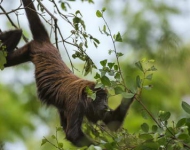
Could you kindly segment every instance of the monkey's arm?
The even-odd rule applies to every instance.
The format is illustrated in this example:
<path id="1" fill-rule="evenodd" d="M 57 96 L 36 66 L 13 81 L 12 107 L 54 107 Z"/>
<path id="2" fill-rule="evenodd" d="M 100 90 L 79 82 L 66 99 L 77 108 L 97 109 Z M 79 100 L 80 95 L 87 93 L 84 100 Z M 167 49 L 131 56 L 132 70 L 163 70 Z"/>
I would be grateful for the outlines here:
<path id="1" fill-rule="evenodd" d="M 11 52 L 15 49 L 21 38 L 22 34 L 22 30 L 18 29 L 16 30 L 12 30 L 0 33 L 0 39 L 2 42 L 5 47 L 6 45 L 6 50 L 9 52 Z"/>
<path id="2" fill-rule="evenodd" d="M 38 15 L 34 6 L 33 2 L 30 0 L 22 0 L 25 8 L 26 13 L 29 23 L 30 27 L 33 37 L 33 39 L 41 42 L 44 41 L 49 41 L 49 37 L 47 32 Z"/>
<path id="3" fill-rule="evenodd" d="M 7 64 L 6 62 L 5 67 L 8 67 L 20 64 L 25 62 L 30 61 L 30 57 L 29 53 L 30 49 L 30 43 L 27 44 L 21 48 L 17 49 L 19 50 L 13 51 L 9 53 L 8 54 L 6 58 L 7 60 Z"/>
<path id="4" fill-rule="evenodd" d="M 134 98 L 128 99 L 123 98 L 121 103 L 116 110 L 113 110 L 107 111 L 102 121 L 107 125 L 109 129 L 113 130 L 117 130 L 122 124 L 125 118 L 126 114 L 130 107 L 130 106 L 134 100 Z"/>
<path id="5" fill-rule="evenodd" d="M 74 113 L 68 112 L 64 112 L 63 110 L 59 110 L 60 119 L 61 121 L 61 125 L 65 131 L 66 133 L 66 138 L 70 141 L 75 145 L 80 147 L 83 146 L 88 146 L 94 143 L 88 138 L 85 135 L 82 131 L 81 128 L 82 120 L 83 122 L 84 110 L 82 104 L 79 104 L 78 106 L 71 110 L 76 110 L 72 112 Z M 67 114 L 64 114 L 65 113 Z"/>
<path id="6" fill-rule="evenodd" d="M 7 62 L 5 65 L 5 67 L 13 66 L 18 64 L 26 62 L 30 60 L 29 55 L 29 47 L 30 43 L 25 45 L 25 46 L 15 51 L 14 50 L 16 47 L 18 43 L 19 42 L 22 35 L 22 30 L 18 29 L 19 30 L 12 30 L 0 33 L 0 39 L 2 42 L 5 47 L 6 45 L 6 49 L 8 53 L 6 58 Z"/>

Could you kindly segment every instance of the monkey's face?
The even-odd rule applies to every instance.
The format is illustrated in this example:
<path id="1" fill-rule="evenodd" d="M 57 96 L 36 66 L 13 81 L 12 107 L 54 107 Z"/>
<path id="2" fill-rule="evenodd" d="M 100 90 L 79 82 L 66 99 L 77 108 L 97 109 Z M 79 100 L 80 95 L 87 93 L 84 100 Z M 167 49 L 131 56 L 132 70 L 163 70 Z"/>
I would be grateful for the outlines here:
<path id="1" fill-rule="evenodd" d="M 92 102 L 93 104 L 94 109 L 95 107 L 95 111 L 102 112 L 107 111 L 108 107 L 107 93 L 105 93 L 97 92 L 96 95 L 96 99 Z"/>
<path id="2" fill-rule="evenodd" d="M 101 89 L 99 89 L 98 91 L 97 89 L 96 95 L 96 99 L 92 101 L 88 108 L 87 114 L 85 115 L 90 116 L 90 120 L 94 122 L 98 121 L 96 120 L 101 120 L 104 116 L 105 112 L 108 110 L 108 106 L 107 93 L 105 90 Z"/>

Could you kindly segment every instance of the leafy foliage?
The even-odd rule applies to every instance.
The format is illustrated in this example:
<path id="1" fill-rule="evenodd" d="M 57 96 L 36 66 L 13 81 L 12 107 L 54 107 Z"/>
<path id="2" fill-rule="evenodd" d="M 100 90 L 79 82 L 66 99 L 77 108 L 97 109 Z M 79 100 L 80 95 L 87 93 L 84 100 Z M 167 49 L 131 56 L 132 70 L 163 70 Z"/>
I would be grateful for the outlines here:
<path id="1" fill-rule="evenodd" d="M 140 132 L 137 134 L 130 134 L 124 129 L 119 130 L 121 131 L 115 132 L 111 132 L 105 128 L 102 124 L 99 124 L 95 125 L 90 123 L 86 124 L 83 128 L 86 133 L 93 139 L 98 143 L 98 146 L 94 146 L 92 145 L 89 147 L 78 148 L 79 150 L 88 149 L 86 150 L 97 149 L 107 149 L 134 150 L 145 150 L 143 149 L 159 150 L 157 149 L 163 150 L 167 149 L 170 150 L 174 150 L 172 149 L 178 150 L 189 149 L 190 147 L 190 132 L 189 130 L 190 124 L 189 122 L 190 118 L 183 118 L 178 121 L 174 123 L 173 121 L 171 122 L 170 112 L 160 111 L 159 113 L 158 120 L 157 124 L 155 124 L 151 126 L 147 123 L 143 123 L 139 128 Z M 42 146 L 43 144 L 48 143 L 55 147 L 56 149 L 63 150 L 64 148 L 64 144 L 59 142 L 57 138 L 57 132 L 61 130 L 57 130 L 56 135 L 52 135 L 52 137 L 56 142 L 57 140 L 57 145 L 53 144 L 48 140 L 46 138 L 42 140 Z M 190 105 L 185 106 L 190 108 Z"/>
<path id="2" fill-rule="evenodd" d="M 92 91 L 89 87 L 86 87 L 85 92 L 87 93 L 87 97 L 88 97 L 94 100 L 96 99 L 96 93 Z"/>
<path id="3" fill-rule="evenodd" d="M 71 33 L 73 34 L 69 37 L 71 38 L 73 35 L 73 41 L 72 45 L 73 45 L 78 48 L 72 56 L 75 60 L 77 58 L 85 62 L 84 67 L 84 75 L 86 75 L 91 72 L 94 67 L 96 70 L 96 67 L 91 58 L 87 55 L 86 50 L 87 47 L 88 49 L 88 39 L 93 42 L 94 46 L 97 48 L 99 43 L 100 43 L 98 39 L 97 39 L 91 35 L 86 33 L 86 27 L 84 21 L 82 19 L 82 15 L 80 11 L 78 10 L 74 13 L 76 14 L 72 14 L 73 20 L 72 24 L 74 28 L 74 29 Z"/>
<path id="4" fill-rule="evenodd" d="M 136 101 L 140 103 L 140 104 L 150 117 L 149 119 L 153 120 L 155 124 L 151 125 L 145 122 L 141 126 L 141 130 L 138 134 L 132 135 L 123 129 L 115 133 L 111 132 L 104 127 L 101 123 L 96 125 L 90 124 L 85 124 L 84 129 L 88 135 L 98 143 L 98 146 L 91 146 L 87 148 L 85 147 L 79 149 L 104 149 L 139 150 L 149 149 L 154 150 L 161 149 L 166 150 L 164 149 L 174 150 L 172 149 L 180 150 L 190 148 L 190 132 L 188 131 L 189 127 L 189 118 L 183 118 L 175 123 L 170 121 L 171 115 L 170 111 L 159 111 L 158 116 L 154 117 L 152 113 L 148 110 L 141 100 L 140 96 L 144 88 L 149 90 L 154 86 L 146 83 L 152 80 L 153 74 L 157 70 L 154 64 L 155 61 L 152 59 L 148 60 L 145 58 L 135 63 L 135 65 L 142 75 L 136 75 L 136 88 L 135 92 L 131 92 L 126 86 L 122 78 L 122 74 L 121 70 L 118 60 L 117 63 L 110 62 L 106 59 L 101 61 L 100 63 L 102 67 L 99 71 L 101 73 L 96 73 L 95 77 L 94 77 L 97 81 L 97 87 L 106 87 L 110 89 L 113 89 L 115 94 L 120 94 L 126 98 L 130 98 L 134 97 Z M 103 16 L 104 11 L 97 11 L 96 14 L 98 18 L 103 18 L 105 25 L 103 25 L 103 30 L 100 30 L 100 32 L 106 35 L 111 37 L 115 49 L 111 52 L 114 52 L 117 59 L 124 54 L 118 53 L 115 47 L 114 42 L 122 42 L 122 38 L 119 32 L 115 35 L 112 36 L 111 31 Z M 182 106 L 184 110 L 188 113 L 190 113 L 190 106 L 186 103 L 182 101 Z M 106 30 L 108 27 L 108 31 Z"/>

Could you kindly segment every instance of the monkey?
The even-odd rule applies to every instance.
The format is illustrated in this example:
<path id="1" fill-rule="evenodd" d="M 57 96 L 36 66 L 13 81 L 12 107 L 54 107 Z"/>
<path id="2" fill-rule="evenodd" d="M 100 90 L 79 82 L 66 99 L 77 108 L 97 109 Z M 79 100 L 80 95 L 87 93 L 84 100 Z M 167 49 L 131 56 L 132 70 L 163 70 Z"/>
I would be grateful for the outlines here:
<path id="1" fill-rule="evenodd" d="M 108 112 L 108 94 L 106 89 L 100 88 L 95 87 L 96 83 L 92 81 L 87 80 L 80 78 L 73 73 L 67 66 L 62 59 L 60 54 L 58 50 L 51 42 L 48 34 L 37 13 L 32 0 L 22 0 L 33 38 L 33 40 L 26 44 L 22 47 L 15 50 L 15 46 L 16 47 L 20 39 L 22 34 L 22 30 L 18 29 L 0 33 L 0 39 L 7 49 L 8 53 L 7 58 L 6 56 L 7 62 L 4 67 L 9 67 L 17 65 L 23 63 L 28 62 L 32 62 L 35 67 L 35 81 L 36 83 L 38 96 L 42 103 L 56 107 L 60 118 L 60 123 L 62 127 L 65 132 L 66 138 L 68 140 L 72 143 L 77 146 L 89 146 L 90 144 L 94 144 L 92 140 L 87 137 L 82 131 L 81 127 L 84 116 L 91 122 L 95 123 L 100 120 L 105 123 L 108 127 L 116 123 L 118 124 L 117 130 L 121 126 L 126 115 L 127 111 L 133 100 L 126 101 L 126 99 L 123 99 L 120 105 L 114 110 L 110 109 Z M 96 92 L 96 99 L 94 100 L 88 97 L 87 92 L 86 94 L 85 90 L 88 86 L 92 91 Z"/>
<path id="2" fill-rule="evenodd" d="M 18 29 L 16 30 L 12 30 L 5 32 L 0 32 L 0 39 L 4 46 L 6 46 L 6 49 L 8 52 L 12 52 L 16 47 L 20 40 L 22 35 L 22 30 Z"/>
<path id="3" fill-rule="evenodd" d="M 5 67 L 13 66 L 15 65 L 29 61 L 29 57 L 27 47 L 23 47 L 23 49 L 22 50 L 18 50 L 15 54 L 14 48 L 15 49 L 19 42 L 22 36 L 22 31 L 21 29 L 17 29 L 15 30 L 11 30 L 4 32 L 0 32 L 0 40 L 3 44 L 1 45 L 6 47 L 6 52 L 7 50 L 8 54 L 6 58 L 7 62 L 4 66 Z M 1 51 L 1 46 L 0 49 Z"/>

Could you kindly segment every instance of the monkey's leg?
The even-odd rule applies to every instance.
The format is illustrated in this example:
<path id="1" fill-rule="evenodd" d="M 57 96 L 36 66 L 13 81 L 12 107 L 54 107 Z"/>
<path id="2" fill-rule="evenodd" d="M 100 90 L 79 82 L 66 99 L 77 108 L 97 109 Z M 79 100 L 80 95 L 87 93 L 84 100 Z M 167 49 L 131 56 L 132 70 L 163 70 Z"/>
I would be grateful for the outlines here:
<path id="1" fill-rule="evenodd" d="M 67 123 L 66 134 L 66 138 L 70 141 L 75 145 L 80 147 L 83 146 L 88 146 L 92 144 L 92 143 L 84 134 L 81 129 L 82 122 L 83 120 L 84 112 L 84 108 L 83 108 L 79 106 L 77 106 L 76 109 L 71 110 L 76 112 L 74 112 L 68 113 L 67 118 Z"/>
<path id="2" fill-rule="evenodd" d="M 5 47 L 6 45 L 6 50 L 9 52 L 11 52 L 15 49 L 21 38 L 22 34 L 22 30 L 18 29 L 16 30 L 12 30 L 0 33 L 0 39 L 2 42 Z"/>
<path id="3" fill-rule="evenodd" d="M 25 62 L 30 61 L 30 44 L 32 43 L 29 43 L 27 44 L 21 48 L 17 49 L 19 50 L 13 51 L 9 53 L 8 54 L 6 58 L 7 60 L 7 64 L 6 62 L 5 67 L 7 67 L 17 65 Z"/>

